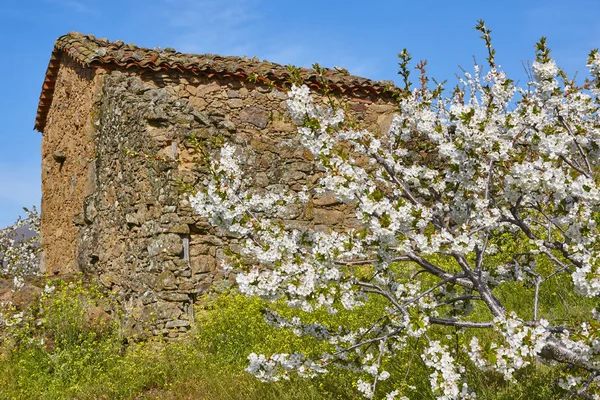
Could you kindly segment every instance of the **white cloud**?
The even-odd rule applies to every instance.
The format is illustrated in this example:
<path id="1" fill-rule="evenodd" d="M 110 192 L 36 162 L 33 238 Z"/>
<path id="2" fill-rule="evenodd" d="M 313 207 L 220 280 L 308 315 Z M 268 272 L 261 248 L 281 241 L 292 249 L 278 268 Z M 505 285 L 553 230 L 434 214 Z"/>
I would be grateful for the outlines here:
<path id="1" fill-rule="evenodd" d="M 163 0 L 163 9 L 164 17 L 175 41 L 174 46 L 178 51 L 193 53 L 219 52 L 228 55 L 240 55 L 250 51 L 252 47 L 250 39 L 256 32 L 253 28 L 253 24 L 262 18 L 258 12 L 257 0 L 233 0 L 225 3 L 219 0 Z"/>

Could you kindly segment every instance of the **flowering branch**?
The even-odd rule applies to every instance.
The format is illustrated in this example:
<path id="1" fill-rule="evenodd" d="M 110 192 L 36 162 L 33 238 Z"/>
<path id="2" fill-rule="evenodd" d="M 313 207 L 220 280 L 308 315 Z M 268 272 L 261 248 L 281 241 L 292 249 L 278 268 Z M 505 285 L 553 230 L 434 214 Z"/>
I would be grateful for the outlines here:
<path id="1" fill-rule="evenodd" d="M 544 38 L 538 43 L 532 78 L 525 89 L 517 88 L 497 66 L 489 31 L 481 21 L 477 27 L 486 43 L 489 69 L 485 74 L 479 65 L 459 78 L 462 85 L 449 97 L 444 97 L 442 88 L 428 89 L 424 63 L 419 65 L 421 87 L 411 91 L 409 87 L 399 96 L 399 110 L 386 133 L 373 133 L 345 123 L 343 110 L 316 103 L 306 86 L 292 86 L 288 94 L 288 108 L 302 144 L 311 151 L 323 175 L 314 187 L 296 192 L 285 190 L 267 192 L 255 189 L 243 174 L 244 150 L 225 144 L 219 158 L 211 160 L 212 181 L 190 200 L 198 213 L 242 240 L 240 255 L 253 262 L 236 276 L 241 292 L 270 299 L 285 299 L 290 306 L 310 313 L 323 307 L 334 314 L 339 308 L 358 309 L 376 295 L 388 304 L 384 313 L 354 333 L 343 327 L 322 329 L 306 323 L 279 321 L 278 325 L 328 341 L 337 350 L 314 361 L 299 355 L 252 356 L 249 370 L 266 381 L 296 371 L 303 375 L 326 372 L 324 366 L 332 362 L 343 364 L 351 354 L 372 381 L 358 380 L 358 389 L 367 399 L 375 396 L 378 383 L 389 375 L 382 366 L 413 338 L 424 338 L 420 355 L 430 370 L 431 391 L 441 399 L 473 398 L 463 359 L 481 369 L 494 371 L 514 382 L 514 373 L 540 358 L 573 366 L 573 376 L 600 371 L 600 323 L 585 320 L 562 325 L 541 307 L 549 277 L 571 285 L 576 298 L 600 296 L 600 166 L 595 160 L 600 159 L 600 55 L 593 51 L 587 63 L 593 78 L 581 89 L 568 82 L 551 58 Z M 292 229 L 281 222 L 285 204 L 306 204 L 312 193 L 333 193 L 338 201 L 347 203 L 362 224 L 358 230 L 322 232 Z M 532 286 L 530 309 L 511 309 L 501 295 L 513 281 Z M 458 347 L 452 356 L 446 338 L 437 333 L 446 326 L 473 336 L 469 346 Z M 597 385 L 576 379 L 568 388 L 579 387 L 572 393 L 590 393 Z M 401 73 L 407 86 L 409 54 L 402 52 Z M 357 163 L 354 154 L 368 157 L 370 164 Z M 494 331 L 492 336 L 477 336 L 484 330 Z M 368 269 L 369 280 L 357 271 Z M 396 390 L 387 397 L 400 395 Z"/>

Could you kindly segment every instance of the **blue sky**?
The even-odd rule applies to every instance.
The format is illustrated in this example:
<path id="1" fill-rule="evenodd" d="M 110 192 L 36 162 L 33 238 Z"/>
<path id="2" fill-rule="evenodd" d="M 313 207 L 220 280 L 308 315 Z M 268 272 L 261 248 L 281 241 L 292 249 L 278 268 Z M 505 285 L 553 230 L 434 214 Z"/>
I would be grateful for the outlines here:
<path id="1" fill-rule="evenodd" d="M 40 204 L 40 152 L 41 134 L 32 130 L 41 86 L 54 42 L 57 37 L 70 31 L 77 31 L 115 40 L 119 39 L 146 47 L 172 47 L 184 52 L 255 56 L 283 64 L 309 66 L 315 62 L 327 67 L 342 66 L 354 74 L 374 79 L 397 80 L 397 54 L 406 46 L 416 60 L 428 59 L 430 73 L 439 80 L 452 79 L 460 64 L 470 70 L 473 56 L 483 63 L 485 56 L 484 46 L 473 28 L 478 19 L 484 19 L 490 29 L 497 52 L 497 61 L 515 80 L 525 81 L 521 62 L 533 59 L 533 46 L 540 36 L 547 36 L 557 63 L 570 73 L 578 71 L 585 75 L 585 57 L 592 48 L 600 47 L 600 0 L 574 0 L 516 1 L 510 0 L 490 2 L 481 0 L 433 1 L 403 1 L 308 0 L 300 1 L 236 0 L 23 0 L 17 1 L 5 0 L 0 3 L 0 33 L 3 48 L 0 59 L 3 94 L 0 99 L 0 227 L 10 224 L 22 213 L 22 207 Z"/>

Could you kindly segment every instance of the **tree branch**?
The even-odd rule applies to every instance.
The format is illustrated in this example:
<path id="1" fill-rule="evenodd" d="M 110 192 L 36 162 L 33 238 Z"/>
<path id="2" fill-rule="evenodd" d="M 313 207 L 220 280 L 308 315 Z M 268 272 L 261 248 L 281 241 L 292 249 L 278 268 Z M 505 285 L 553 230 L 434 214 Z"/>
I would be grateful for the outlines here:
<path id="1" fill-rule="evenodd" d="M 434 324 L 447 326 L 451 326 L 459 328 L 492 328 L 495 324 L 492 322 L 478 322 L 462 321 L 454 319 L 449 319 L 433 318 L 429 317 L 429 323 Z"/>
<path id="2" fill-rule="evenodd" d="M 454 275 L 436 266 L 425 259 L 421 256 L 413 252 L 412 252 L 407 255 L 411 260 L 415 262 L 420 266 L 426 271 L 440 278 L 445 279 L 453 278 Z M 466 288 L 473 289 L 474 285 L 472 281 L 468 279 L 464 278 L 457 278 L 452 280 L 459 285 Z"/>

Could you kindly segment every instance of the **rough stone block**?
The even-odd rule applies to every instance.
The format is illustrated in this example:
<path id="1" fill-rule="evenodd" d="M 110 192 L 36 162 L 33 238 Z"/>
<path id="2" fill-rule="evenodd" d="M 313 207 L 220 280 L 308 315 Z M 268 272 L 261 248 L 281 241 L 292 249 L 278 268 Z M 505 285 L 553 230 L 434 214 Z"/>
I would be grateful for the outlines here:
<path id="1" fill-rule="evenodd" d="M 294 219 L 300 216 L 304 208 L 302 205 L 298 204 L 289 204 L 285 206 L 283 210 L 278 216 L 283 219 L 289 220 L 290 219 Z"/>
<path id="2" fill-rule="evenodd" d="M 194 283 L 190 281 L 185 281 L 178 284 L 178 290 L 181 291 L 185 291 L 183 292 L 188 293 L 195 292 L 196 287 Z"/>
<path id="3" fill-rule="evenodd" d="M 143 222 L 144 221 L 140 218 L 139 217 L 137 213 L 128 213 L 130 214 L 126 214 L 125 219 L 127 224 L 138 226 L 140 226 Z"/>
<path id="4" fill-rule="evenodd" d="M 190 321 L 184 320 L 176 320 L 172 321 L 168 321 L 165 325 L 166 328 L 168 329 L 182 327 L 187 327 L 191 325 Z"/>
<path id="5" fill-rule="evenodd" d="M 179 293 L 173 292 L 161 292 L 163 293 L 159 293 L 158 297 L 163 300 L 171 302 L 185 302 L 190 300 L 189 296 L 186 294 Z"/>
<path id="6" fill-rule="evenodd" d="M 192 274 L 190 270 L 180 270 L 179 272 L 178 270 L 177 276 L 182 277 L 191 277 L 192 275 Z"/>
<path id="7" fill-rule="evenodd" d="M 150 243 L 148 247 L 148 254 L 151 256 L 156 256 L 160 254 L 172 255 L 177 256 L 182 254 L 183 250 L 183 246 L 181 238 L 178 234 L 170 233 L 168 234 L 163 234 L 159 235 L 154 239 Z"/>
<path id="8" fill-rule="evenodd" d="M 216 266 L 216 261 L 214 257 L 205 255 L 197 255 L 199 256 L 192 257 L 190 261 L 191 271 L 193 275 L 201 274 L 210 272 L 215 270 Z"/>
<path id="9" fill-rule="evenodd" d="M 86 199 L 84 211 L 84 219 L 87 224 L 91 224 L 94 220 L 98 214 L 98 212 L 95 206 L 95 201 L 94 203 L 93 198 L 88 199 L 90 200 Z"/>
<path id="10" fill-rule="evenodd" d="M 207 85 L 201 85 L 197 87 L 196 88 L 195 92 L 195 96 L 200 97 L 204 97 L 213 92 L 221 90 L 221 86 L 215 82 L 213 82 Z"/>
<path id="11" fill-rule="evenodd" d="M 288 133 L 290 132 L 294 132 L 297 130 L 297 126 L 291 123 L 279 120 L 275 120 L 273 121 L 272 122 L 272 127 L 274 131 L 279 132 L 284 132 Z"/>
<path id="12" fill-rule="evenodd" d="M 316 224 L 321 224 L 330 226 L 344 222 L 345 215 L 343 212 L 335 210 L 321 209 L 315 209 L 314 212 L 313 222 Z"/>
<path id="13" fill-rule="evenodd" d="M 176 278 L 173 272 L 166 270 L 159 275 L 156 280 L 156 291 L 167 290 L 172 290 L 177 288 L 176 283 Z"/>
<path id="14" fill-rule="evenodd" d="M 113 285 L 117 284 L 118 286 L 121 282 L 121 276 L 115 273 L 109 273 L 111 272 L 99 275 L 99 280 L 101 284 L 110 289 Z"/>
<path id="15" fill-rule="evenodd" d="M 329 206 L 337 204 L 341 203 L 340 202 L 337 198 L 334 193 L 330 192 L 326 192 L 316 196 L 313 199 L 313 204 L 316 206 Z"/>
<path id="16" fill-rule="evenodd" d="M 208 254 L 210 246 L 206 244 L 196 244 L 192 243 L 190 246 L 190 256 L 193 257 L 197 256 L 201 254 Z"/>
<path id="17" fill-rule="evenodd" d="M 169 233 L 184 234 L 189 234 L 190 230 L 189 225 L 185 224 L 173 224 L 168 227 L 167 230 Z"/>
<path id="18" fill-rule="evenodd" d="M 263 108 L 255 106 L 251 106 L 243 109 L 241 113 L 240 112 L 240 117 L 241 121 L 251 124 L 261 129 L 267 128 L 268 122 L 265 110 Z"/>
<path id="19" fill-rule="evenodd" d="M 261 172 L 254 175 L 254 184 L 258 187 L 265 187 L 269 185 L 269 179 L 266 173 L 262 172 Z"/>
<path id="20" fill-rule="evenodd" d="M 304 181 L 307 175 L 303 172 L 294 170 L 286 170 L 283 174 L 281 178 L 281 182 L 289 183 L 297 181 Z"/>
<path id="21" fill-rule="evenodd" d="M 228 119 L 224 119 L 224 120 L 219 122 L 219 127 L 225 129 L 230 132 L 234 132 L 236 130 L 236 126 L 234 122 Z"/>
<path id="22" fill-rule="evenodd" d="M 236 98 L 231 98 L 231 99 L 227 101 L 228 106 L 232 108 L 239 108 L 243 107 L 244 104 L 242 99 Z"/>
<path id="23" fill-rule="evenodd" d="M 177 319 L 181 314 L 182 316 L 183 311 L 180 307 L 180 303 L 172 302 L 161 301 L 159 300 L 156 304 L 155 309 L 155 313 L 156 319 L 161 320 L 173 320 Z"/>
<path id="24" fill-rule="evenodd" d="M 208 105 L 208 102 L 202 98 L 194 96 L 189 98 L 189 103 L 192 105 L 194 109 L 201 111 L 205 110 Z"/>

